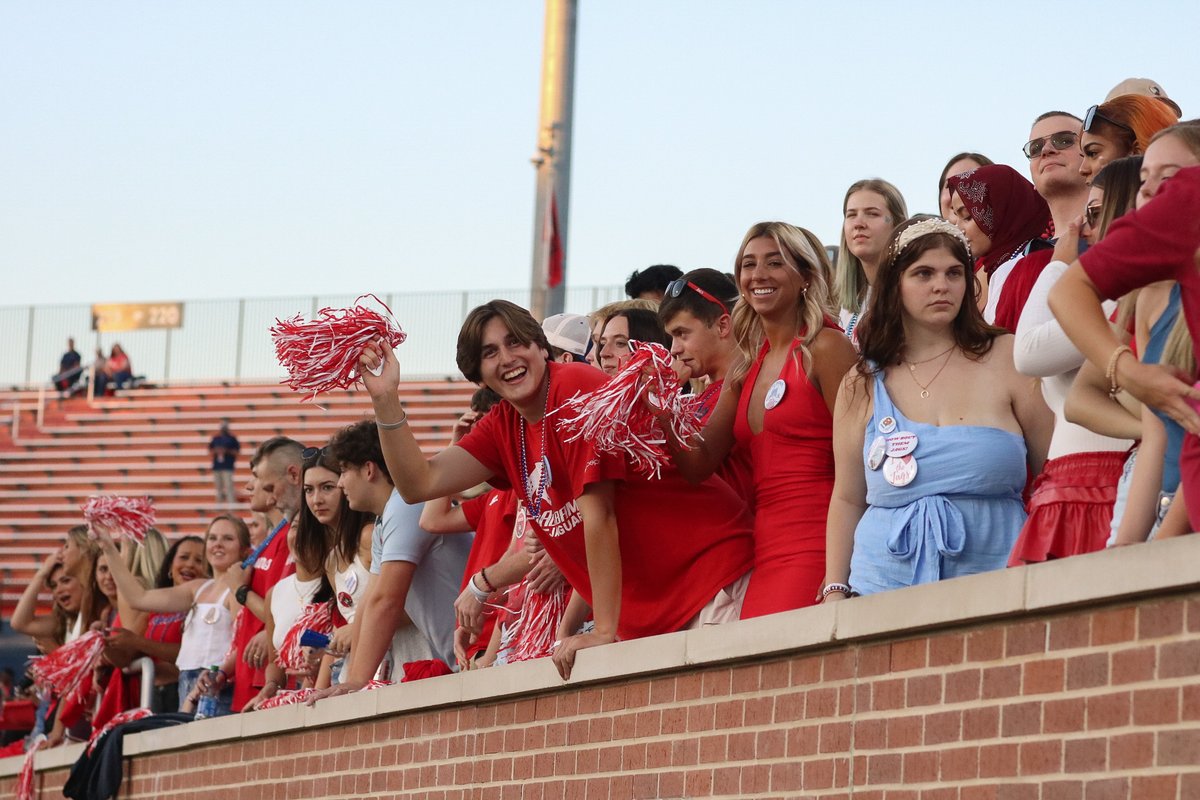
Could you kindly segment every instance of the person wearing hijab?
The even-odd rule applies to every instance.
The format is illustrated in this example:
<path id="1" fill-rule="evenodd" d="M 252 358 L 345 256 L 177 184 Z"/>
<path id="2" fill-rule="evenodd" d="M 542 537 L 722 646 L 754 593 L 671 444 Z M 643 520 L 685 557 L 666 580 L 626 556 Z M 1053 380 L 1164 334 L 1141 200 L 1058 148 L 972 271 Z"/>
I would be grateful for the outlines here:
<path id="1" fill-rule="evenodd" d="M 1040 238 L 1048 232 L 1051 218 L 1049 207 L 1031 182 L 1008 165 L 994 164 L 952 176 L 948 180 L 951 196 L 952 221 L 961 229 L 968 240 L 976 265 L 976 275 L 984 287 L 984 318 L 989 324 L 995 321 L 996 307 L 1004 282 L 1016 261 L 1025 254 L 1031 242 Z"/>

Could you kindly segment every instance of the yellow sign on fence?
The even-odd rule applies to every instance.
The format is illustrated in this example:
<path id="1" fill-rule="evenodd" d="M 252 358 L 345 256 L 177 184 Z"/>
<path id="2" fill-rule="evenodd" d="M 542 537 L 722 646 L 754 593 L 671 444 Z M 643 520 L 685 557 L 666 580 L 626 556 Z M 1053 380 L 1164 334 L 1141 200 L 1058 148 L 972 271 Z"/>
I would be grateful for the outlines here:
<path id="1" fill-rule="evenodd" d="M 159 303 L 92 304 L 92 329 L 98 332 L 116 332 L 143 329 L 170 329 L 182 327 L 183 318 L 183 304 L 178 302 L 163 302 Z"/>

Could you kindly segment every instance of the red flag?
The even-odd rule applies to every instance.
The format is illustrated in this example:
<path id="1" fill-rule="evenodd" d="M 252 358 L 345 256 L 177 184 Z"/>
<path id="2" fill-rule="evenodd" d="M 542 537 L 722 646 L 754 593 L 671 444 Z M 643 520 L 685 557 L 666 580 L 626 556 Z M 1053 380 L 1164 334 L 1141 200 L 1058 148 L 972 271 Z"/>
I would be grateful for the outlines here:
<path id="1" fill-rule="evenodd" d="M 547 213 L 543 233 L 546 249 L 546 268 L 545 279 L 548 288 L 554 288 L 560 285 L 563 280 L 564 257 L 559 229 L 556 198 L 556 193 L 552 191 L 547 206 Z"/>

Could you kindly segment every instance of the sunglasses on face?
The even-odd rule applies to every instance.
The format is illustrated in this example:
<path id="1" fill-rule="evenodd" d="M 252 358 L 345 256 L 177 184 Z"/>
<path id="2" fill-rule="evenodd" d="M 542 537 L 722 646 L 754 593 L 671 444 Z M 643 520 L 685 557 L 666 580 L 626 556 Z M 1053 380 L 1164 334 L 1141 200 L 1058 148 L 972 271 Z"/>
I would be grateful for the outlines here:
<path id="1" fill-rule="evenodd" d="M 683 278 L 679 278 L 668 284 L 665 290 L 665 295 L 674 298 L 678 298 L 686 288 L 691 288 L 702 297 L 707 300 L 720 307 L 726 315 L 730 312 L 726 304 L 711 294 L 694 283 Z"/>
<path id="2" fill-rule="evenodd" d="M 1102 207 L 1100 203 L 1086 205 L 1084 217 L 1086 225 L 1092 228 L 1096 226 L 1099 216 Z"/>
<path id="3" fill-rule="evenodd" d="M 1113 119 L 1103 114 L 1099 110 L 1099 105 L 1093 105 L 1088 110 L 1085 115 L 1082 128 L 1083 132 L 1091 134 L 1094 123 L 1098 120 L 1102 120 L 1113 125 L 1132 132 L 1133 130 L 1130 126 Z"/>
<path id="4" fill-rule="evenodd" d="M 1031 140 L 1024 145 L 1023 151 L 1027 158 L 1031 160 L 1041 155 L 1048 140 L 1056 151 L 1064 151 L 1074 146 L 1078 140 L 1078 135 L 1071 131 L 1060 131 L 1043 137 L 1039 137 Z"/>

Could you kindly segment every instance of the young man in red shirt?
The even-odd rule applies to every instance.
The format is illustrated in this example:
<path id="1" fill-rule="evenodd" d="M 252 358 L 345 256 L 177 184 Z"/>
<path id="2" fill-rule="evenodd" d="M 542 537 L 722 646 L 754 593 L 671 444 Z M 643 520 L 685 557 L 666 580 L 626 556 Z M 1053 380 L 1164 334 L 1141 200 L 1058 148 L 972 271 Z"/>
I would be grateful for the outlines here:
<path id="1" fill-rule="evenodd" d="M 544 547 L 575 589 L 554 657 L 555 666 L 566 679 L 579 649 L 738 617 L 741 596 L 753 561 L 752 524 L 743 501 L 718 477 L 693 487 L 669 467 L 657 481 L 634 474 L 621 457 L 599 453 L 586 441 L 567 442 L 557 433 L 552 413 L 577 393 L 594 391 L 608 379 L 603 373 L 581 364 L 548 364 L 549 354 L 542 329 L 527 311 L 507 301 L 494 300 L 471 311 L 460 331 L 457 350 L 458 367 L 468 379 L 491 387 L 504 400 L 459 442 L 427 460 L 409 429 L 397 395 L 399 368 L 394 353 L 377 342 L 363 352 L 364 380 L 373 402 L 388 467 L 404 500 L 414 502 L 448 495 L 484 481 L 516 490 Z M 596 627 L 588 633 L 568 635 L 585 618 L 590 605 Z M 378 377 L 366 371 L 383 369 Z"/>

